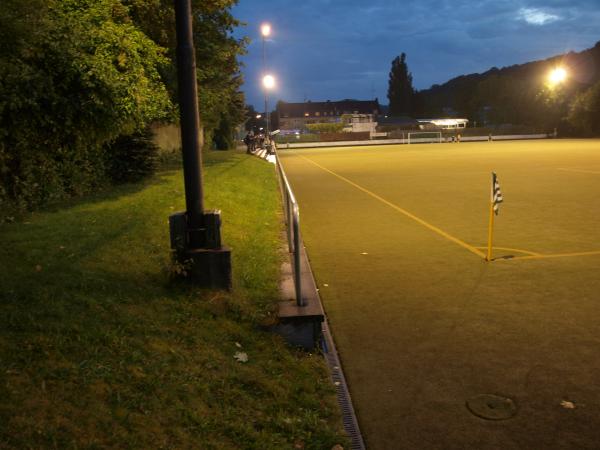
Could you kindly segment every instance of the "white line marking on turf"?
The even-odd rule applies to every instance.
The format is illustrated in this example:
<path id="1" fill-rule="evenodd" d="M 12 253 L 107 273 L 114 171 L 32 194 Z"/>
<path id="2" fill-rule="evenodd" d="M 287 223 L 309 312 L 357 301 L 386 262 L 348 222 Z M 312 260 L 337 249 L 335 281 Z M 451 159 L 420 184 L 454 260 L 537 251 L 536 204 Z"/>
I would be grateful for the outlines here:
<path id="1" fill-rule="evenodd" d="M 480 257 L 485 258 L 485 254 L 476 248 L 457 238 L 445 232 L 439 228 L 431 224 L 378 195 L 340 175 L 324 167 L 312 160 L 302 155 L 297 155 L 301 158 L 342 180 L 363 192 L 387 205 L 424 226 L 439 235 L 455 243 Z"/>
<path id="2" fill-rule="evenodd" d="M 567 171 L 572 172 L 576 172 L 590 174 L 600 175 L 600 171 L 594 171 L 581 169 L 563 168 L 558 168 L 557 170 Z"/>

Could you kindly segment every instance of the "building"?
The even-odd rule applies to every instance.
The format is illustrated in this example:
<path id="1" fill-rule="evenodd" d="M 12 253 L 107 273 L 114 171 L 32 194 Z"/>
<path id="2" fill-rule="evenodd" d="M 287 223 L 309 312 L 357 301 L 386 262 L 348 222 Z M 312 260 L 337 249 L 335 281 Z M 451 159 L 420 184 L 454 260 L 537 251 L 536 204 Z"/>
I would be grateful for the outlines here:
<path id="1" fill-rule="evenodd" d="M 377 121 L 374 120 L 374 114 L 364 114 L 354 113 L 345 115 L 341 118 L 344 124 L 343 132 L 368 132 L 371 137 L 375 132 L 376 134 Z"/>
<path id="2" fill-rule="evenodd" d="M 427 124 L 432 124 L 441 129 L 447 129 L 445 130 L 454 129 L 466 128 L 469 119 L 455 118 L 445 118 L 443 119 L 419 119 L 418 121 L 422 129 L 427 128 Z"/>
<path id="3" fill-rule="evenodd" d="M 380 114 L 380 106 L 377 99 L 369 101 L 352 100 L 349 99 L 340 101 L 312 102 L 296 103 L 278 102 L 276 111 L 279 127 L 282 131 L 291 130 L 305 130 L 307 124 L 316 123 L 339 123 L 344 122 L 351 125 L 354 121 L 353 118 L 364 127 L 371 129 L 372 125 L 364 125 L 366 121 L 374 123 L 373 118 Z"/>

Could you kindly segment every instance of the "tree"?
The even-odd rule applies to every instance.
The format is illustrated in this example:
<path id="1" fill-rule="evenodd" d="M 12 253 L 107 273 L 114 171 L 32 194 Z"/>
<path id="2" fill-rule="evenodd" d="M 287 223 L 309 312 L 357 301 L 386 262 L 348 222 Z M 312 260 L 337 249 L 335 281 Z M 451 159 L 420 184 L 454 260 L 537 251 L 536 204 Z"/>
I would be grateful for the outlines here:
<path id="1" fill-rule="evenodd" d="M 587 90 L 577 95 L 571 105 L 567 120 L 574 128 L 586 135 L 600 135 L 600 80 Z"/>
<path id="2" fill-rule="evenodd" d="M 401 55 L 393 60 L 389 76 L 389 83 L 387 96 L 389 101 L 389 114 L 393 116 L 410 116 L 413 112 L 413 103 L 414 91 L 412 83 L 412 76 L 408 70 L 406 59 L 406 54 L 402 53 Z"/>
<path id="3" fill-rule="evenodd" d="M 250 131 L 257 132 L 261 128 L 266 129 L 266 119 L 263 114 L 258 112 L 254 109 L 253 105 L 247 105 L 245 111 L 245 130 Z"/>
<path id="4" fill-rule="evenodd" d="M 221 147 L 232 139 L 229 132 L 244 121 L 244 99 L 240 89 L 243 82 L 238 56 L 244 54 L 248 39 L 235 39 L 232 35 L 232 30 L 242 24 L 232 16 L 230 10 L 238 0 L 192 0 L 192 9 L 196 55 L 201 126 L 203 127 L 206 144 Z M 167 48 L 170 59 L 175 62 L 176 41 L 173 0 L 123 0 L 124 5 L 128 6 L 132 19 L 152 39 L 161 46 Z M 167 84 L 173 102 L 177 103 L 176 92 L 176 67 L 172 65 L 162 72 L 164 82 Z"/>
<path id="5" fill-rule="evenodd" d="M 340 122 L 327 122 L 323 123 L 317 123 L 307 124 L 306 126 L 308 130 L 314 133 L 339 133 L 343 131 L 345 124 Z"/>
<path id="6" fill-rule="evenodd" d="M 169 63 L 162 50 L 132 23 L 119 0 L 45 0 L 38 11 L 31 8 L 34 3 L 11 0 L 0 4 L 0 30 L 9 21 L 14 37 L 3 42 L 0 59 L 0 211 L 9 203 L 24 208 L 40 205 L 52 200 L 87 193 L 107 180 L 104 162 L 104 145 L 123 135 L 142 130 L 152 121 L 164 119 L 171 111 L 171 104 L 158 69 Z"/>

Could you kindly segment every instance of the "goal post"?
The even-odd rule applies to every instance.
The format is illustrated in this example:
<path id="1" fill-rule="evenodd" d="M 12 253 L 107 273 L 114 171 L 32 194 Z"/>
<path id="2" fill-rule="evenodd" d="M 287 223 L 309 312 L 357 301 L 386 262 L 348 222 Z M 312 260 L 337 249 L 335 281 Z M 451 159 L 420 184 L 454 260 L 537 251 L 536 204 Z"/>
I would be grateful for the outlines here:
<path id="1" fill-rule="evenodd" d="M 407 142 L 408 144 L 421 143 L 442 143 L 442 132 L 409 132 Z"/>

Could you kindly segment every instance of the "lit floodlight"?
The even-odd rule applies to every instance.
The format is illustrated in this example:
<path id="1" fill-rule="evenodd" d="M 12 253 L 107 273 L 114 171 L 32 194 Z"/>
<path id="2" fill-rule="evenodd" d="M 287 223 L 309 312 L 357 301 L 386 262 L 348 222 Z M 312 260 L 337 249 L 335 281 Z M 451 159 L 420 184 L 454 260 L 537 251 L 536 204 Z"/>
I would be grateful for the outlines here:
<path id="1" fill-rule="evenodd" d="M 256 117 L 256 119 L 259 119 L 263 116 L 261 114 L 257 114 Z"/>
<path id="2" fill-rule="evenodd" d="M 567 77 L 567 73 L 565 69 L 562 67 L 557 67 L 552 70 L 549 74 L 548 79 L 550 84 L 552 85 L 556 85 L 561 83 L 565 81 Z"/>
<path id="3" fill-rule="evenodd" d="M 275 80 L 273 76 L 271 75 L 265 75 L 263 78 L 263 85 L 266 89 L 270 89 L 274 88 L 275 84 Z"/>
<path id="4" fill-rule="evenodd" d="M 271 28 L 270 24 L 266 23 L 265 23 L 261 25 L 261 33 L 263 37 L 265 37 L 269 36 L 271 32 Z"/>

